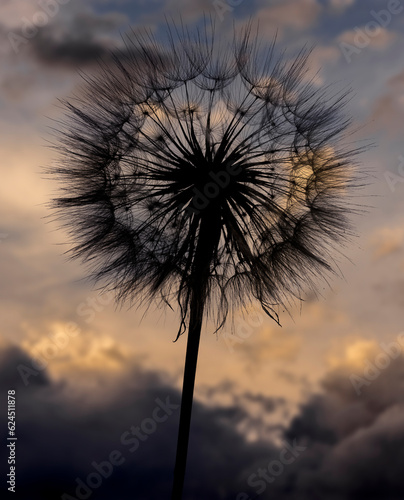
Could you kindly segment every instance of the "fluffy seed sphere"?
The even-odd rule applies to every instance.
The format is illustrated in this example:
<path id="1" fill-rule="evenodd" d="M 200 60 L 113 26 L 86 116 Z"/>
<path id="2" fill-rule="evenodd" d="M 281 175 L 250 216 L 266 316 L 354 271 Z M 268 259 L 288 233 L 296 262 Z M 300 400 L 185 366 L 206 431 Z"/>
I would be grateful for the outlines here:
<path id="1" fill-rule="evenodd" d="M 60 131 L 60 162 L 50 170 L 60 178 L 63 193 L 51 203 L 56 215 L 68 228 L 74 241 L 73 256 L 81 257 L 89 264 L 91 276 L 108 288 L 116 290 L 118 300 L 140 301 L 159 298 L 169 304 L 174 300 L 179 302 L 183 328 L 188 317 L 191 293 L 201 278 L 201 299 L 214 312 L 218 327 L 223 325 L 231 308 L 243 307 L 253 300 L 259 301 L 266 312 L 278 321 L 275 309 L 314 284 L 314 279 L 332 269 L 331 249 L 349 234 L 348 216 L 354 211 L 348 201 L 351 188 L 355 187 L 353 157 L 360 151 L 341 145 L 350 122 L 343 113 L 348 93 L 329 96 L 329 89 L 318 89 L 307 76 L 308 52 L 304 50 L 292 61 L 276 56 L 273 42 L 264 55 L 249 26 L 226 47 L 217 43 L 212 26 L 207 26 L 193 36 L 184 28 L 169 27 L 166 43 L 160 43 L 150 35 L 135 35 L 127 40 L 125 53 L 103 65 L 99 76 L 87 78 L 83 95 L 76 101 L 65 102 L 69 115 Z M 197 274 L 197 249 L 202 239 L 207 250 L 204 275 Z"/>

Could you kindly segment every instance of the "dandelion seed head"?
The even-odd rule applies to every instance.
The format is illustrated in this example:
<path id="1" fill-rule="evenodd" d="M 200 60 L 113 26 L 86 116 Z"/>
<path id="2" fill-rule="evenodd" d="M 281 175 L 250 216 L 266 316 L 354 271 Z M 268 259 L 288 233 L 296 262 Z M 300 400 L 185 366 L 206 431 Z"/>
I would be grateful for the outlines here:
<path id="1" fill-rule="evenodd" d="M 258 300 L 267 312 L 277 305 L 284 305 L 304 289 L 314 287 L 316 278 L 332 270 L 332 245 L 346 237 L 350 227 L 349 216 L 353 210 L 347 202 L 347 194 L 355 185 L 353 157 L 360 151 L 342 145 L 343 134 L 349 124 L 342 112 L 346 96 L 343 92 L 330 100 L 304 79 L 308 53 L 302 53 L 290 65 L 275 57 L 273 47 L 261 58 L 248 25 L 233 46 L 223 51 L 215 50 L 215 38 L 206 30 L 192 35 L 185 29 L 169 29 L 167 43 L 160 44 L 150 36 L 134 36 L 129 45 L 133 52 L 124 61 L 117 59 L 113 68 L 105 66 L 103 77 L 89 81 L 80 104 L 66 103 L 69 119 L 60 134 L 60 163 L 50 171 L 59 177 L 64 187 L 63 195 L 53 200 L 53 209 L 73 235 L 72 255 L 86 260 L 93 278 L 116 290 L 118 300 L 134 302 L 163 298 L 164 302 L 179 301 L 183 321 L 188 316 L 190 291 L 193 286 L 198 244 L 204 237 L 209 250 L 209 274 L 206 278 L 206 300 L 219 325 L 223 325 L 230 308 L 248 305 L 252 299 Z"/>

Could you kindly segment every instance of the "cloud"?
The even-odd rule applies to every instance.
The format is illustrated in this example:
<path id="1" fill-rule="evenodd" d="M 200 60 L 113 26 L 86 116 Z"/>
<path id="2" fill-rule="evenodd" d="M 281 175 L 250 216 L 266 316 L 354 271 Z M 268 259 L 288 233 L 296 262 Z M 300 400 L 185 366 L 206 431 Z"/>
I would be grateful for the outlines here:
<path id="1" fill-rule="evenodd" d="M 17 374 L 17 366 L 21 364 L 29 366 L 31 362 L 30 356 L 21 348 L 15 345 L 9 345 L 2 341 L 0 348 L 0 363 L 1 371 L 0 386 L 3 391 L 20 385 L 21 381 Z M 46 372 L 39 372 L 37 376 L 32 379 L 33 386 L 47 386 L 49 383 L 49 378 Z"/>
<path id="2" fill-rule="evenodd" d="M 271 38 L 277 28 L 281 37 L 286 30 L 300 31 L 304 31 L 313 26 L 317 21 L 322 10 L 320 3 L 316 0 L 277 0 L 269 5 L 263 1 L 258 4 L 263 6 L 257 10 L 256 15 L 262 25 L 266 27 L 266 31 Z"/>
<path id="3" fill-rule="evenodd" d="M 398 35 L 394 32 L 390 31 L 383 27 L 377 25 L 377 32 L 372 29 L 369 36 L 367 33 L 367 27 L 358 27 L 352 30 L 348 30 L 339 35 L 337 39 L 340 43 L 342 42 L 354 46 L 358 52 L 359 51 L 364 48 L 371 48 L 382 51 L 389 47 L 397 39 Z"/>
<path id="4" fill-rule="evenodd" d="M 76 383 L 56 382 L 44 371 L 27 388 L 23 385 L 16 368 L 28 362 L 27 354 L 16 346 L 3 345 L 0 358 L 1 385 L 3 389 L 16 388 L 17 397 L 18 447 L 18 489 L 20 497 L 32 499 L 60 498 L 64 492 L 76 498 L 77 477 L 86 482 L 87 475 L 95 471 L 93 464 L 106 461 L 116 449 L 124 460 L 97 489 L 95 499 L 109 499 L 113 496 L 124 500 L 132 498 L 167 498 L 170 494 L 172 470 L 174 462 L 178 425 L 180 393 L 170 385 L 162 374 L 145 370 L 139 364 L 127 363 L 121 376 L 104 377 L 100 380 L 93 374 L 99 382 L 98 387 L 93 385 L 90 392 Z M 202 499 L 217 499 L 234 497 L 241 486 L 237 483 L 244 467 L 259 458 L 264 461 L 277 450 L 271 444 L 249 443 L 234 429 L 246 416 L 246 411 L 241 406 L 207 407 L 195 401 L 189 455 L 185 498 Z M 154 408 L 162 403 L 171 405 L 171 412 L 163 423 L 153 423 Z M 145 429 L 138 440 L 132 433 L 131 426 Z M 2 420 L 2 433 L 6 426 Z M 165 416 L 162 410 L 159 417 Z"/>
<path id="5" fill-rule="evenodd" d="M 286 434 L 289 438 L 306 438 L 308 443 L 308 451 L 299 463 L 300 468 L 297 483 L 298 498 L 304 500 L 315 497 L 328 498 L 332 493 L 332 498 L 340 500 L 374 498 L 398 498 L 404 493 L 404 482 L 396 464 L 400 463 L 403 456 L 404 432 L 404 359 L 402 355 L 390 359 L 389 365 L 385 369 L 379 370 L 379 374 L 364 388 L 360 396 L 356 393 L 350 379 L 352 373 L 363 377 L 366 360 L 373 362 L 382 351 L 381 347 L 365 343 L 359 345 L 354 349 L 348 349 L 346 358 L 326 375 L 322 382 L 323 394 L 312 397 L 292 423 Z"/>
<path id="6" fill-rule="evenodd" d="M 210 14 L 219 13 L 222 11 L 215 6 L 215 2 L 211 0 L 194 0 L 192 3 L 187 0 L 166 0 L 164 7 L 161 10 L 161 20 L 164 20 L 163 15 L 172 15 L 176 17 L 181 13 L 181 17 L 185 22 L 190 23 L 196 22 L 197 20 L 202 18 L 204 14 Z M 156 12 L 154 11 L 150 18 L 145 18 L 151 21 L 156 21 Z M 230 8 L 229 11 L 225 8 L 224 15 L 229 14 L 227 13 L 235 9 Z M 224 6 L 227 7 L 227 3 L 223 2 Z"/>
<path id="7" fill-rule="evenodd" d="M 28 56 L 45 66 L 54 67 L 73 67 L 94 64 L 98 58 L 106 58 L 123 46 L 118 30 L 129 27 L 129 20 L 126 15 L 116 12 L 101 14 L 95 13 L 91 9 L 77 3 L 72 3 L 68 9 L 62 7 L 56 12 L 50 14 L 36 5 L 30 8 L 18 9 L 12 7 L 6 10 L 0 26 L 0 35 L 4 52 L 8 51 L 12 57 Z"/>
<path id="8" fill-rule="evenodd" d="M 404 241 L 404 229 L 401 225 L 396 227 L 384 227 L 375 229 L 371 237 L 371 244 L 373 248 L 373 257 L 377 260 L 381 258 L 386 257 L 399 251 L 403 249 Z"/>
<path id="9" fill-rule="evenodd" d="M 331 64 L 335 64 L 339 60 L 341 56 L 341 52 L 337 48 L 333 46 L 316 46 L 312 51 L 310 55 L 309 62 L 309 70 L 307 76 L 305 77 L 309 79 L 314 78 L 314 83 L 319 86 L 324 85 L 326 80 L 323 74 L 324 67 Z"/>
<path id="10" fill-rule="evenodd" d="M 303 337 L 291 328 L 286 328 L 281 331 L 279 327 L 275 326 L 263 326 L 257 330 L 247 325 L 239 331 L 236 327 L 235 337 L 233 338 L 231 333 L 227 337 L 227 342 L 230 348 L 239 353 L 251 369 L 257 369 L 263 366 L 270 361 L 292 361 L 296 359 L 303 343 Z"/>
<path id="11" fill-rule="evenodd" d="M 374 103 L 371 116 L 369 121 L 373 122 L 372 128 L 379 133 L 388 135 L 389 138 L 395 138 L 402 137 L 402 133 L 404 126 L 404 71 L 402 71 L 386 81 L 384 92 Z"/>
<path id="12" fill-rule="evenodd" d="M 2 17 L 0 23 L 0 55 L 1 63 L 0 78 L 1 110 L 5 130 L 14 132 L 15 137 L 23 133 L 21 128 L 26 128 L 25 138 L 32 135 L 32 127 L 51 126 L 46 117 L 57 117 L 60 111 L 56 109 L 56 100 L 69 95 L 79 84 L 79 68 L 90 74 L 98 69 L 97 63 L 100 58 L 108 64 L 115 56 L 123 59 L 127 57 L 127 51 L 119 31 L 125 32 L 129 25 L 129 20 L 125 15 L 114 12 L 99 14 L 93 12 L 87 7 L 72 1 L 68 5 L 61 7 L 58 13 L 39 26 L 33 25 L 34 15 L 29 8 L 26 12 Z M 15 130 L 10 128 L 17 123 Z M 27 23 L 31 23 L 28 32 Z M 37 130 L 35 137 L 39 135 Z"/>
<path id="13" fill-rule="evenodd" d="M 66 22 L 57 21 L 39 30 L 37 35 L 30 43 L 29 47 L 41 63 L 48 65 L 80 65 L 93 64 L 100 58 L 110 57 L 122 43 L 116 35 L 117 29 L 127 23 L 126 16 L 116 13 L 97 15 L 87 12 L 77 14 Z"/>
<path id="14" fill-rule="evenodd" d="M 396 275 L 396 279 L 390 279 L 382 281 L 375 285 L 375 289 L 379 296 L 378 308 L 387 308 L 396 307 L 401 311 L 404 306 L 404 282 L 402 270 L 402 265 L 400 270 L 400 267 L 398 272 L 393 268 L 391 268 Z"/>
<path id="15" fill-rule="evenodd" d="M 27 2 L 8 0 L 3 0 L 1 5 L 2 9 L 2 22 L 8 28 L 12 28 L 21 25 L 24 21 L 24 19 L 32 18 L 39 9 L 37 4 L 33 2 Z"/>
<path id="16" fill-rule="evenodd" d="M 355 0 L 329 0 L 329 5 L 331 9 L 333 12 L 342 13 L 346 10 L 353 6 L 355 2 Z"/>
<path id="17" fill-rule="evenodd" d="M 367 362 L 379 362 L 383 349 L 374 342 L 361 341 L 349 346 L 344 357 L 334 364 L 321 382 L 321 392 L 311 395 L 284 433 L 283 438 L 288 442 L 302 443 L 306 448 L 295 462 L 287 467 L 274 481 L 258 480 L 257 474 L 245 489 L 250 500 L 262 494 L 268 498 L 306 500 L 317 498 L 339 500 L 364 500 L 370 498 L 400 499 L 404 493 L 404 481 L 400 467 L 403 459 L 404 433 L 404 360 L 402 348 L 389 357 L 384 353 L 384 367 L 373 373 L 372 380 L 368 379 L 360 396 L 355 390 L 350 378 L 354 374 L 364 377 Z M 261 469 L 263 479 L 270 468 L 268 462 L 255 461 L 246 476 L 251 479 L 251 474 Z"/>
<path id="18" fill-rule="evenodd" d="M 280 430 L 280 440 L 277 444 L 264 440 L 248 440 L 244 433 L 262 425 L 262 419 L 285 405 L 285 398 L 266 398 L 254 391 L 246 391 L 230 403 L 222 405 L 207 405 L 195 400 L 190 443 L 185 499 L 251 499 L 257 496 L 258 471 L 266 471 L 279 457 L 285 442 L 305 447 L 298 459 L 289 465 L 271 482 L 260 479 L 268 498 L 306 500 L 325 498 L 340 500 L 379 498 L 400 498 L 404 493 L 404 480 L 400 469 L 403 458 L 404 438 L 404 356 L 390 356 L 390 361 L 357 395 L 350 379 L 352 373 L 363 376 L 367 360 L 374 361 L 383 349 L 374 342 L 357 342 L 348 347 L 345 355 L 335 362 L 321 382 L 322 391 L 311 395 L 287 428 Z M 175 452 L 180 394 L 164 374 L 144 369 L 140 361 L 130 356 L 118 356 L 122 368 L 119 373 L 107 370 L 102 377 L 100 367 L 87 371 L 87 377 L 93 377 L 96 384 L 81 386 L 73 377 L 56 380 L 45 370 L 27 387 L 23 386 L 16 367 L 29 361 L 29 355 L 19 347 L 2 344 L 0 352 L 0 378 L 3 391 L 12 387 L 17 390 L 18 432 L 20 452 L 18 465 L 20 494 L 31 499 L 60 498 L 64 492 L 74 497 L 78 478 L 85 482 L 97 465 L 106 460 L 116 451 L 124 459 L 99 486 L 94 497 L 101 500 L 117 497 L 123 500 L 134 498 L 164 498 L 169 497 Z M 169 404 L 172 412 L 164 422 L 152 422 L 153 416 L 158 401 Z M 224 382 L 212 392 L 232 393 L 233 384 Z M 256 405 L 260 408 L 257 419 L 250 417 L 249 407 Z M 104 349 L 104 358 L 117 359 L 116 353 Z M 140 428 L 142 440 L 134 437 L 131 426 Z M 250 427 L 239 425 L 249 421 Z"/>

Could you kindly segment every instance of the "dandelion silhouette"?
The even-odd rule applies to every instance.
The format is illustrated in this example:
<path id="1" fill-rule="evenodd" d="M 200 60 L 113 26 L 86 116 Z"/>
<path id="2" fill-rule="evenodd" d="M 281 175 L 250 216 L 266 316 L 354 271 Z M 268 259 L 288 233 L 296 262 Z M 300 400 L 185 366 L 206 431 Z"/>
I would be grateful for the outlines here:
<path id="1" fill-rule="evenodd" d="M 134 34 L 126 40 L 126 54 L 101 65 L 101 75 L 85 78 L 84 96 L 65 102 L 67 117 L 59 130 L 60 162 L 49 170 L 61 181 L 62 193 L 51 202 L 55 214 L 68 229 L 73 241 L 72 256 L 81 258 L 89 265 L 89 275 L 108 289 L 115 289 L 117 302 L 179 304 L 180 327 L 175 340 L 188 331 L 179 431 L 172 500 L 182 498 L 200 333 L 204 317 L 212 317 L 219 332 L 230 313 L 257 301 L 268 315 L 279 323 L 277 310 L 308 288 L 315 289 L 315 279 L 335 269 L 332 250 L 352 233 L 349 218 L 354 209 L 349 200 L 349 189 L 358 185 L 353 174 L 353 158 L 360 150 L 341 145 L 351 120 L 343 114 L 349 91 L 329 96 L 329 88 L 319 90 L 308 77 L 307 61 L 311 51 L 303 49 L 292 62 L 274 53 L 275 39 L 263 54 L 257 37 L 250 24 L 226 46 L 217 41 L 213 24 L 206 23 L 202 29 L 191 33 L 184 26 L 168 25 L 166 42 L 160 44 L 150 33 Z"/>

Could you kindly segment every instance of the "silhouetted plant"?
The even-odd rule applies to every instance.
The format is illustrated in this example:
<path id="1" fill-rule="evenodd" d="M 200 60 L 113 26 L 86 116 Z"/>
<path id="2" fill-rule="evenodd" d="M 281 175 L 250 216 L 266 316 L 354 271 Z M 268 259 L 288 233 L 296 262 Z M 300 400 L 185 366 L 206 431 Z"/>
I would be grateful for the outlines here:
<path id="1" fill-rule="evenodd" d="M 349 200 L 350 188 L 359 185 L 353 174 L 353 158 L 360 150 L 341 145 L 350 123 L 343 113 L 348 91 L 329 96 L 329 88 L 319 90 L 308 77 L 307 62 L 310 51 L 303 49 L 293 61 L 274 56 L 275 40 L 263 55 L 249 24 L 228 46 L 218 45 L 212 25 L 207 24 L 193 35 L 185 28 L 169 27 L 166 43 L 160 43 L 150 34 L 135 34 L 126 40 L 126 52 L 101 66 L 101 73 L 94 77 L 87 77 L 83 97 L 65 102 L 69 116 L 60 129 L 60 163 L 49 170 L 60 178 L 64 192 L 52 204 L 55 213 L 70 231 L 74 245 L 71 255 L 85 259 L 93 278 L 116 292 L 118 301 L 178 303 L 181 317 L 177 338 L 189 328 L 173 495 L 173 499 L 181 498 L 186 461 L 195 375 L 201 326 L 206 313 L 214 317 L 219 331 L 231 311 L 258 301 L 267 314 L 278 322 L 277 306 L 283 305 L 309 287 L 315 289 L 315 277 L 332 270 L 331 249 L 351 234 L 348 217 L 354 209 Z"/>

